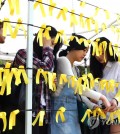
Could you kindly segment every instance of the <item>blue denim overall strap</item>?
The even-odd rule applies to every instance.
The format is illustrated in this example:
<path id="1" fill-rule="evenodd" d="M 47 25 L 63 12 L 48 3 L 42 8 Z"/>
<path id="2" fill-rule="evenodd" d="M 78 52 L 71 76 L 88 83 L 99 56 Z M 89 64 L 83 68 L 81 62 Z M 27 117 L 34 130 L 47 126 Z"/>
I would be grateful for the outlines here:
<path id="1" fill-rule="evenodd" d="M 80 125 L 79 126 L 78 116 L 77 103 L 77 99 L 75 95 L 74 94 L 74 90 L 72 88 L 68 87 L 68 84 L 66 84 L 63 88 L 59 96 L 58 97 L 54 97 L 53 100 L 52 110 L 51 121 L 51 134 L 81 134 Z M 61 107 L 65 107 L 66 109 L 66 111 L 64 113 L 65 118 L 65 122 L 62 122 L 60 116 L 58 119 L 58 124 L 56 121 L 56 114 L 57 110 Z"/>

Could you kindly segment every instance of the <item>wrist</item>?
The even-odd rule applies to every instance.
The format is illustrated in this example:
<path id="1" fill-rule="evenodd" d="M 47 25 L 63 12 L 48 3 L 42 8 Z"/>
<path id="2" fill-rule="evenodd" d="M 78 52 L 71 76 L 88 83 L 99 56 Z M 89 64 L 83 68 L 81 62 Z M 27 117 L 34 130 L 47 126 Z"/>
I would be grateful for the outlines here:
<path id="1" fill-rule="evenodd" d="M 118 105 L 118 100 L 116 98 L 112 98 L 116 101 L 117 107 Z"/>
<path id="2" fill-rule="evenodd" d="M 105 96 L 103 95 L 101 95 L 100 98 L 100 100 L 104 101 L 105 100 Z"/>

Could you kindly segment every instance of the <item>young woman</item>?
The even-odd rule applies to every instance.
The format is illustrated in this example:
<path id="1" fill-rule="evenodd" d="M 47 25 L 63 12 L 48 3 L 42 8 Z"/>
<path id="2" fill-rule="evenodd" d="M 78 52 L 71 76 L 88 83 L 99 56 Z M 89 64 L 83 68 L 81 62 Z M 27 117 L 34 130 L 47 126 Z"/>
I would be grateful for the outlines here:
<path id="1" fill-rule="evenodd" d="M 34 120 L 38 112 L 42 109 L 44 109 L 46 112 L 44 121 L 44 125 L 40 127 L 39 127 L 37 123 L 34 127 L 33 125 L 32 132 L 34 134 L 47 134 L 48 132 L 49 116 L 51 108 L 51 96 L 49 87 L 45 84 L 45 80 L 42 78 L 40 78 L 40 84 L 36 85 L 35 82 L 35 79 L 34 79 L 36 75 L 37 69 L 42 69 L 45 71 L 51 71 L 51 72 L 55 69 L 56 55 L 59 49 L 61 48 L 62 44 L 60 37 L 59 36 L 58 41 L 55 45 L 54 41 L 57 34 L 57 30 L 54 27 L 50 26 L 46 26 L 51 28 L 49 34 L 51 38 L 49 40 L 44 37 L 43 38 L 43 46 L 42 48 L 39 44 L 39 42 L 37 39 L 37 33 L 35 36 L 33 43 L 33 69 L 34 67 L 33 74 L 33 86 L 33 92 L 35 96 L 33 96 L 35 101 L 35 104 L 33 101 L 33 120 Z M 14 127 L 13 131 L 9 131 L 6 133 L 11 134 L 25 134 L 25 115 L 21 113 L 22 114 L 18 114 L 16 126 Z M 22 65 L 26 67 L 26 58 L 27 53 L 26 49 L 20 49 L 16 54 L 12 67 L 18 67 L 21 65 Z M 16 100 L 14 101 L 19 101 L 17 100 Z M 45 32 L 44 30 L 43 33 Z M 11 110 L 13 110 L 12 108 Z M 11 105 L 10 106 L 11 108 Z"/>
<path id="2" fill-rule="evenodd" d="M 116 82 L 120 82 L 120 63 L 117 62 L 118 58 L 117 57 L 114 53 L 114 51 L 113 50 L 113 55 L 110 55 L 109 49 L 110 51 L 110 45 L 111 45 L 109 40 L 108 39 L 104 37 L 101 37 L 97 39 L 96 40 L 99 47 L 100 52 L 99 56 L 93 55 L 92 56 L 93 46 L 91 46 L 90 63 L 90 70 L 94 77 L 95 78 L 97 78 L 109 80 L 115 80 Z M 118 101 L 116 97 L 117 91 L 118 93 L 118 88 L 114 88 L 114 91 L 112 92 L 108 92 L 104 89 L 105 90 L 99 90 L 99 89 L 96 85 L 95 90 L 101 93 L 106 96 L 110 103 L 111 103 L 111 108 L 110 106 L 109 112 L 114 112 L 118 107 L 120 103 Z M 120 132 L 120 125 L 103 125 L 105 126 L 101 126 L 101 133 L 104 134 L 119 134 Z M 104 48 L 105 48 L 105 44 L 106 44 L 106 50 L 102 48 Z M 114 121 L 116 122 L 117 121 L 117 117 Z M 102 44 L 104 44 L 104 47 L 103 46 Z M 107 113 L 108 115 L 110 114 L 108 113 Z M 100 102 L 99 103 L 100 105 Z"/>
<path id="3" fill-rule="evenodd" d="M 62 85 L 59 84 L 59 78 L 60 74 L 65 74 L 69 77 L 74 75 L 77 76 L 77 70 L 73 63 L 76 61 L 80 61 L 85 57 L 88 50 L 88 47 L 85 46 L 84 42 L 80 43 L 78 41 L 79 39 L 83 39 L 86 40 L 86 38 L 82 36 L 78 35 L 74 35 L 74 39 L 70 41 L 69 40 L 69 45 L 66 50 L 61 51 L 58 55 L 63 57 L 59 57 L 57 61 L 57 67 L 58 81 L 57 90 L 54 94 L 53 101 L 52 109 L 51 126 L 51 134 L 81 134 L 81 131 L 78 119 L 77 101 L 77 97 L 74 93 L 75 88 L 76 90 L 76 84 L 72 89 L 71 86 L 71 81 L 69 87 L 67 83 L 65 83 Z M 87 90 L 85 91 L 83 91 L 83 96 L 84 95 L 88 97 L 96 99 L 97 100 L 95 101 L 102 100 L 106 107 L 106 110 L 108 110 L 110 106 L 110 104 L 106 98 L 106 97 L 101 94 L 91 90 L 92 91 Z M 59 119 L 58 117 L 58 124 L 56 121 L 56 114 L 57 110 L 61 107 L 65 107 L 66 111 L 64 113 L 65 118 L 65 122 L 62 122 L 60 117 Z M 95 97 L 96 95 L 96 98 Z"/>

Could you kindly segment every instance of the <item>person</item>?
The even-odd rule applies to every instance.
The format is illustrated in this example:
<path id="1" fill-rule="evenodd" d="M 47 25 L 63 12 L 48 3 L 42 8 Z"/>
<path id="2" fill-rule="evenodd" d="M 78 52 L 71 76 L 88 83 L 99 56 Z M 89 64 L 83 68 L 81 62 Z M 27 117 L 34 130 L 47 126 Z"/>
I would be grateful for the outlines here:
<path id="1" fill-rule="evenodd" d="M 3 35 L 3 26 L 4 22 L 0 22 L 0 42 L 1 44 L 5 43 L 5 37 Z"/>
<path id="2" fill-rule="evenodd" d="M 47 39 L 47 38 L 43 36 L 43 47 L 40 46 L 39 43 L 41 41 L 37 40 L 38 32 L 35 36 L 33 43 L 33 85 L 35 85 L 34 77 L 35 77 L 37 71 L 36 70 L 40 68 L 44 70 L 45 71 L 53 71 L 55 67 L 55 62 L 57 51 L 59 51 L 60 47 L 62 46 L 61 37 L 59 36 L 58 40 L 55 44 L 55 38 L 57 34 L 57 30 L 54 27 L 47 25 L 46 28 L 49 27 L 52 29 L 49 32 L 51 39 Z M 36 85 L 38 86 L 33 87 L 33 93 L 35 93 L 35 104 L 38 104 L 36 105 L 35 106 L 33 101 L 33 122 L 36 116 L 39 111 L 44 109 L 46 112 L 43 126 L 38 126 L 38 124 L 32 127 L 32 133 L 39 134 L 39 133 L 44 134 L 48 134 L 49 120 L 50 116 L 51 104 L 51 94 L 47 84 L 45 84 L 45 81 L 41 76 L 40 80 L 40 84 Z M 7 134 L 25 134 L 25 115 L 22 114 L 24 113 L 21 113 L 17 115 L 16 125 L 13 129 L 12 131 L 8 131 Z M 27 52 L 26 49 L 20 49 L 16 54 L 16 55 L 13 62 L 12 67 L 17 67 L 17 69 L 20 65 L 24 65 L 22 66 L 26 67 L 26 56 Z M 45 31 L 44 29 L 43 34 Z M 18 101 L 17 99 L 16 101 Z"/>
<path id="3" fill-rule="evenodd" d="M 51 134 L 73 134 L 81 134 L 81 131 L 79 122 L 78 117 L 77 100 L 77 96 L 74 92 L 76 88 L 76 84 L 72 87 L 72 82 L 71 80 L 68 87 L 68 84 L 66 82 L 63 84 L 59 84 L 60 74 L 66 74 L 68 79 L 69 78 L 72 76 L 76 76 L 77 78 L 77 69 L 74 65 L 74 62 L 77 61 L 79 62 L 85 57 L 89 47 L 87 46 L 85 46 L 84 41 L 86 41 L 86 38 L 80 35 L 78 35 L 74 34 L 73 38 L 74 39 L 69 41 L 69 45 L 66 49 L 61 51 L 59 54 L 60 57 L 57 60 L 57 71 L 58 79 L 57 89 L 55 93 L 53 95 L 52 105 L 51 122 L 50 126 Z M 106 107 L 106 110 L 108 110 L 110 106 L 110 104 L 106 98 L 106 97 L 101 94 L 96 92 L 92 90 L 85 90 L 84 92 L 83 90 L 83 95 L 88 97 L 96 99 L 96 101 L 101 100 L 102 100 Z M 62 107 L 63 107 L 67 110 L 64 112 L 65 120 L 66 121 L 62 122 L 60 117 L 58 117 L 58 122 L 56 122 L 56 118 L 57 110 Z M 83 40 L 81 44 L 79 41 L 81 39 Z"/>
<path id="4" fill-rule="evenodd" d="M 5 37 L 3 35 L 3 26 L 4 22 L 0 22 L 0 44 L 6 43 L 5 42 Z M 3 106 L 2 102 L 2 98 L 4 97 L 0 96 L 0 110 L 2 110 L 2 106 Z M 0 125 L 0 134 L 2 133 L 3 125 Z M 4 64 L 3 64 L 1 65 L 0 66 L 0 67 L 4 67 Z M 0 124 L 2 124 L 2 121 L 0 121 Z"/>
<path id="5" fill-rule="evenodd" d="M 100 78 L 100 80 L 105 79 L 109 81 L 110 80 L 115 80 L 115 82 L 119 82 L 120 80 L 120 63 L 118 62 L 118 58 L 114 51 L 114 50 L 110 42 L 106 37 L 101 37 L 96 39 L 95 38 L 95 42 L 99 45 L 97 46 L 101 49 L 99 49 L 99 55 L 92 55 L 93 50 L 93 46 L 91 46 L 90 61 L 90 71 L 93 75 L 94 78 Z M 106 89 L 102 90 L 101 91 L 97 85 L 95 86 L 95 90 L 104 95 L 105 95 L 111 104 L 111 106 L 108 113 L 107 112 L 107 116 L 109 116 L 109 112 L 113 112 L 118 109 L 120 103 L 119 102 L 117 97 L 116 99 L 116 97 L 119 87 L 117 88 L 115 87 L 113 92 L 107 92 L 107 90 Z M 120 126 L 118 123 L 117 125 L 115 124 L 108 125 L 105 123 L 100 125 L 101 134 L 119 134 L 120 132 Z M 114 122 L 118 122 L 118 121 L 117 117 L 114 117 Z M 112 53 L 109 52 L 110 48 L 112 48 L 111 50 Z M 100 100 L 98 104 L 101 104 Z"/>

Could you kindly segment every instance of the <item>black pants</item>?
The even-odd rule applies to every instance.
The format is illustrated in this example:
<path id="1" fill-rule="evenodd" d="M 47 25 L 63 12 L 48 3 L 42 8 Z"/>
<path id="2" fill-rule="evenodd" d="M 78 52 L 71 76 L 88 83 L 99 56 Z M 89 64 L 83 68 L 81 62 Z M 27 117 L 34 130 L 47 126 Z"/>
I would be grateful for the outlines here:
<path id="1" fill-rule="evenodd" d="M 17 117 L 16 122 L 16 126 L 14 126 L 12 130 L 9 130 L 7 126 L 7 130 L 3 133 L 2 131 L 2 134 L 25 134 L 25 115 L 23 114 L 18 114 Z M 49 125 L 45 124 L 42 126 L 38 126 L 38 124 L 34 125 L 36 126 L 32 126 L 32 134 L 48 134 L 48 126 Z M 34 117 L 33 120 L 35 119 Z"/>

